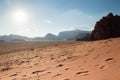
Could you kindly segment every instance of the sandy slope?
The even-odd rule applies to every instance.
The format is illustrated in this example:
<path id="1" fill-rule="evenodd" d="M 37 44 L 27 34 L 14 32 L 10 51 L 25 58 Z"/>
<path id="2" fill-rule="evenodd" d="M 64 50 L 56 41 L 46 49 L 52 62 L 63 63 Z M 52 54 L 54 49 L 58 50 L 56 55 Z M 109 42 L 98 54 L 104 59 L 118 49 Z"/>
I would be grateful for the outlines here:
<path id="1" fill-rule="evenodd" d="M 114 39 L 104 40 L 100 41 L 88 42 L 82 42 L 84 43 L 78 42 L 69 44 L 57 45 L 51 47 L 32 49 L 34 50 L 22 51 L 21 51 L 11 54 L 0 55 L 0 80 L 120 80 L 120 38 L 116 38 Z"/>

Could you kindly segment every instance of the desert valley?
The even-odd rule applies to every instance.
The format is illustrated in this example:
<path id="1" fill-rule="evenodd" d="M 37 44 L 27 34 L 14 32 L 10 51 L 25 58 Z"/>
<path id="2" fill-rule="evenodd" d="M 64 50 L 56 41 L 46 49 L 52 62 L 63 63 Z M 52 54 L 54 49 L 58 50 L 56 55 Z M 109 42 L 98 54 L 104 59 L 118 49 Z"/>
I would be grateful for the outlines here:
<path id="1" fill-rule="evenodd" d="M 120 80 L 120 4 L 120 0 L 62 0 L 0 0 L 0 80 Z"/>

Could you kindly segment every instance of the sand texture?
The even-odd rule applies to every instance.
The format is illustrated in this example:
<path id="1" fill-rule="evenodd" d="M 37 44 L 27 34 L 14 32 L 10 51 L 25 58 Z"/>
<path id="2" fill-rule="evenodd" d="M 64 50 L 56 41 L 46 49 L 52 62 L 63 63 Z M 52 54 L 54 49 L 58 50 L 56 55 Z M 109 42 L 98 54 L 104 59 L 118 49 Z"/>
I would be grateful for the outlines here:
<path id="1" fill-rule="evenodd" d="M 53 43 L 46 47 L 42 47 L 38 46 L 34 47 L 29 47 L 29 49 L 26 49 L 15 51 L 16 52 L 12 51 L 13 52 L 8 51 L 7 54 L 4 54 L 0 55 L 0 80 L 120 80 L 120 38 L 116 38 L 114 39 L 102 40 L 98 41 L 80 42 L 74 42 L 76 41 L 66 43 L 64 42 L 59 44 L 55 44 Z M 5 53 L 5 49 L 3 49 L 4 50 L 3 53 Z M 26 46 L 27 45 L 24 45 L 24 49 Z M 2 52 L 2 48 L 1 47 L 1 52 Z M 10 46 L 7 47 L 7 48 L 8 49 Z"/>

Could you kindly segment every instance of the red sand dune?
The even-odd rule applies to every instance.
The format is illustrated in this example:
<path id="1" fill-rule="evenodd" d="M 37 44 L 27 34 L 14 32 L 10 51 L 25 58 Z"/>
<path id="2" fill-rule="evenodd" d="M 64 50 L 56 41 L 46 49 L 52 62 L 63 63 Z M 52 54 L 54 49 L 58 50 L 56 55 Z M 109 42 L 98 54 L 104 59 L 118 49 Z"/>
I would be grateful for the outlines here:
<path id="1" fill-rule="evenodd" d="M 38 48 L 30 50 L 25 50 L 8 54 L 0 55 L 0 80 L 120 80 L 120 38 L 116 38 L 114 39 L 102 40 L 98 41 L 88 42 L 77 42 L 66 44 L 50 46 L 45 48 Z"/>

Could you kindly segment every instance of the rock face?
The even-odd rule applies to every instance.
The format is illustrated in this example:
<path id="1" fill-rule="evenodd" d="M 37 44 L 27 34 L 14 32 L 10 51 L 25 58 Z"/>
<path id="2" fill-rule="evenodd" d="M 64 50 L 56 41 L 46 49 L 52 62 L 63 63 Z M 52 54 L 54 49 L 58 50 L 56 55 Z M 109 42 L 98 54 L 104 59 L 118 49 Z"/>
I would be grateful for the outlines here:
<path id="1" fill-rule="evenodd" d="M 99 21 L 97 22 L 95 26 L 93 31 L 92 32 L 91 36 L 91 40 L 99 40 L 111 38 L 120 37 L 120 16 L 116 15 L 115 16 L 111 13 L 110 13 L 105 17 L 104 17 Z"/>

